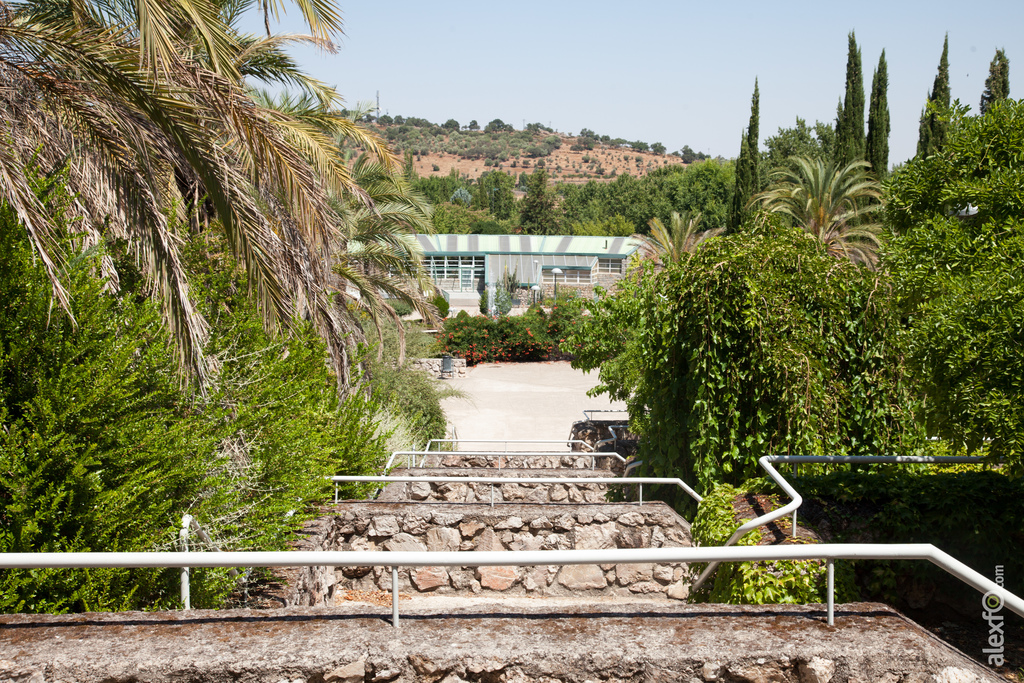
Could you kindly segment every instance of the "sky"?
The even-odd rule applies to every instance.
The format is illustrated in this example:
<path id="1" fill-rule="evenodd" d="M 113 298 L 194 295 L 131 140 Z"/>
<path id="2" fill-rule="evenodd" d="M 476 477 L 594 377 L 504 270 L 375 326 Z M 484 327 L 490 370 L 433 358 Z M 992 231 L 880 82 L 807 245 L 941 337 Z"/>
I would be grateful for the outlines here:
<path id="1" fill-rule="evenodd" d="M 1010 61 L 1011 97 L 1024 97 L 1024 2 L 987 0 L 858 2 L 670 1 L 636 0 L 632 3 L 521 0 L 517 3 L 378 0 L 354 3 L 340 1 L 346 29 L 334 55 L 310 48 L 292 50 L 306 72 L 336 87 L 349 107 L 379 99 L 381 114 L 417 116 L 440 124 L 453 117 L 463 125 L 474 119 L 482 126 L 496 117 L 518 128 L 535 121 L 572 135 L 585 128 L 613 137 L 663 143 L 670 152 L 688 146 L 714 156 L 735 157 L 748 120 L 755 79 L 760 83 L 760 142 L 796 120 L 834 122 L 837 103 L 844 92 L 849 30 L 854 30 L 862 55 L 866 102 L 881 50 L 885 50 L 889 77 L 890 165 L 914 156 L 921 112 L 936 75 L 944 37 L 948 32 L 951 95 L 976 111 L 995 49 L 1004 49 Z M 297 7 L 292 6 L 271 29 L 276 32 L 305 33 Z M 243 29 L 262 33 L 262 19 L 249 15 Z"/>

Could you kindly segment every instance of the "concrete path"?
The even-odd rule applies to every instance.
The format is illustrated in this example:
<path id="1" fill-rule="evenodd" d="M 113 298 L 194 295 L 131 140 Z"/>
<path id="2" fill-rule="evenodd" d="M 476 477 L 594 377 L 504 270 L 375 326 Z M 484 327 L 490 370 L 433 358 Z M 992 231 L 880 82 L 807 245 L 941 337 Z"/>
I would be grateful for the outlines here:
<path id="1" fill-rule="evenodd" d="M 465 394 L 466 398 L 446 398 L 442 404 L 450 422 L 454 424 L 460 439 L 567 439 L 573 423 L 584 419 L 583 409 L 625 409 L 625 403 L 609 401 L 606 395 L 593 398 L 587 397 L 587 391 L 599 383 L 597 372 L 586 373 L 571 368 L 567 361 L 533 363 L 489 363 L 471 367 L 464 379 L 444 380 Z M 518 450 L 538 450 L 522 444 Z M 551 448 L 562 450 L 564 446 L 552 444 Z M 494 450 L 493 445 L 486 450 Z"/>

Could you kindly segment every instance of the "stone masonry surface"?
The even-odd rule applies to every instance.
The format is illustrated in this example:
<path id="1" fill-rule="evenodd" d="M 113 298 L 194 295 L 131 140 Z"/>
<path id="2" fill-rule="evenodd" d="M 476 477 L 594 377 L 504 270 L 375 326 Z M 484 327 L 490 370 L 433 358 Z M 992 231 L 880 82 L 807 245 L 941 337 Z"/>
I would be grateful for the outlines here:
<path id="1" fill-rule="evenodd" d="M 689 524 L 664 503 L 580 505 L 550 503 L 542 505 L 416 504 L 348 501 L 333 508 L 330 514 L 308 522 L 296 550 L 442 551 L 494 551 L 672 547 L 691 546 Z M 689 576 L 684 563 L 665 564 L 628 564 L 470 568 L 416 567 L 400 569 L 400 590 L 427 593 L 474 595 L 484 592 L 537 596 L 592 595 L 638 596 L 682 600 L 688 595 Z M 392 576 L 384 558 L 380 567 L 303 567 L 293 574 L 287 605 L 331 605 L 342 591 L 390 590 Z M 511 497 L 513 484 L 506 484 L 505 497 Z"/>
<path id="2" fill-rule="evenodd" d="M 582 469 L 558 473 L 564 477 L 596 479 L 594 484 L 495 484 L 476 482 L 416 482 L 388 484 L 376 500 L 383 502 L 423 501 L 428 502 L 491 503 L 493 490 L 493 499 L 496 503 L 513 502 L 545 503 L 549 502 L 594 503 L 605 503 L 608 484 L 598 481 L 608 477 L 608 472 Z M 393 471 L 392 475 L 423 477 L 437 476 L 449 478 L 454 477 L 498 477 L 497 473 L 479 469 L 434 468 L 430 469 L 401 469 Z M 528 470 L 503 470 L 501 476 L 516 478 L 547 477 L 557 476 L 549 470 L 538 469 Z M 612 489 L 621 494 L 629 493 L 632 487 L 617 485 Z"/>
<path id="3" fill-rule="evenodd" d="M 400 628 L 394 630 L 386 618 L 390 609 L 350 604 L 345 609 L 331 608 L 57 615 L 0 615 L 0 681 L 23 683 L 262 683 L 505 682 L 581 683 L 585 681 L 721 683 L 971 683 L 1003 680 L 884 605 L 865 603 L 838 606 L 835 627 L 826 627 L 821 607 L 775 606 L 681 605 L 646 605 L 640 613 L 627 606 L 526 606 L 506 615 L 494 607 L 405 611 Z"/>
<path id="4" fill-rule="evenodd" d="M 429 373 L 436 378 L 443 378 L 442 370 L 443 364 L 442 358 L 425 358 L 411 360 L 412 367 Z M 467 370 L 467 364 L 465 359 L 459 358 L 452 358 L 453 368 L 453 372 L 447 377 L 465 377 Z"/>

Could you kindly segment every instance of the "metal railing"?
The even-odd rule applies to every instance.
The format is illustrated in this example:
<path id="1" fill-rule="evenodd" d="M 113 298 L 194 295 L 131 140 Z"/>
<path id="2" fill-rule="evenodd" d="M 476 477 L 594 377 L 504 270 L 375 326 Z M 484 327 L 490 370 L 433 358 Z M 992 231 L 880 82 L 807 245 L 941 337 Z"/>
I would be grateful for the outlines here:
<path id="1" fill-rule="evenodd" d="M 800 495 L 773 466 L 772 462 L 851 464 L 888 464 L 913 463 L 936 464 L 978 463 L 985 462 L 984 458 L 973 456 L 801 456 L 769 455 L 760 457 L 758 463 L 792 500 L 787 505 L 750 520 L 737 528 L 724 545 L 731 546 L 750 531 L 786 516 L 792 513 L 792 538 L 797 536 L 797 511 L 803 500 Z M 699 588 L 721 563 L 713 562 L 708 565 L 693 584 L 691 591 Z"/>
<path id="2" fill-rule="evenodd" d="M 608 425 L 609 432 L 612 434 L 612 438 L 597 441 L 595 445 L 595 449 L 606 443 L 613 443 L 613 450 L 617 448 L 618 436 L 615 432 L 616 429 L 628 429 L 629 425 L 627 424 L 620 424 L 616 425 Z"/>
<path id="3" fill-rule="evenodd" d="M 394 452 L 385 467 L 389 470 L 398 456 L 406 456 L 406 467 L 422 467 L 428 456 L 444 455 L 449 456 L 455 455 L 462 456 L 493 456 L 498 458 L 497 469 L 501 469 L 502 458 L 511 456 L 518 457 L 569 457 L 590 456 L 591 460 L 591 470 L 596 466 L 596 457 L 611 457 L 625 463 L 626 459 L 615 452 L 550 451 L 432 451 L 424 450 L 422 451 L 398 451 Z M 417 465 L 416 458 L 420 458 Z"/>
<path id="4" fill-rule="evenodd" d="M 473 439 L 446 438 L 442 439 L 430 439 L 427 443 L 425 450 L 431 450 L 432 444 L 437 443 L 472 443 L 476 444 L 489 443 L 498 443 L 505 444 L 505 452 L 515 453 L 517 451 L 508 451 L 508 444 L 551 444 L 564 443 L 568 446 L 575 444 L 579 444 L 584 446 L 591 451 L 595 450 L 587 442 L 577 439 L 561 440 L 563 439 Z"/>
<path id="5" fill-rule="evenodd" d="M 392 574 L 392 624 L 399 627 L 398 572 L 399 567 L 444 566 L 553 566 L 576 565 L 804 560 L 823 559 L 827 561 L 827 623 L 834 626 L 834 559 L 881 560 L 889 559 L 929 561 L 984 594 L 987 605 L 991 596 L 1017 614 L 1024 617 L 1024 600 L 930 544 L 824 544 L 816 545 L 750 546 L 683 548 L 610 549 L 601 550 L 389 552 L 365 551 L 206 552 L 68 553 L 0 553 L 0 569 L 95 568 L 248 567 L 375 566 L 390 567 Z"/>
<path id="6" fill-rule="evenodd" d="M 638 477 L 634 478 L 606 477 L 495 477 L 401 476 L 346 476 L 324 477 L 334 483 L 334 503 L 338 504 L 338 483 L 490 483 L 490 505 L 494 507 L 494 485 L 514 483 L 519 484 L 617 484 L 638 486 L 638 504 L 643 505 L 643 484 L 665 484 L 678 486 L 699 503 L 703 498 L 679 478 Z"/>

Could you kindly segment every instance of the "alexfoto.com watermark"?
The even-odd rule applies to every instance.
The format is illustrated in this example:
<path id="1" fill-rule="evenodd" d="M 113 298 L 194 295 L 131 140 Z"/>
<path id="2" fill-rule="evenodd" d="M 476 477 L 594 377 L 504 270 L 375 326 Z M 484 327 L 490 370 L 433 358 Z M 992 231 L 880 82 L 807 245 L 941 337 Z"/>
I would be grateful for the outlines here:
<path id="1" fill-rule="evenodd" d="M 994 592 L 990 591 L 984 594 L 982 599 L 983 609 L 983 619 L 989 624 L 988 648 L 983 648 L 983 653 L 988 655 L 988 662 L 990 666 L 1004 666 L 1004 642 L 1005 638 L 1003 629 L 1004 619 L 1000 613 L 1003 606 L 1002 597 Z M 998 564 L 995 568 L 994 582 L 1000 587 L 1004 586 L 1003 566 Z"/>

